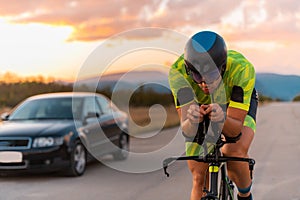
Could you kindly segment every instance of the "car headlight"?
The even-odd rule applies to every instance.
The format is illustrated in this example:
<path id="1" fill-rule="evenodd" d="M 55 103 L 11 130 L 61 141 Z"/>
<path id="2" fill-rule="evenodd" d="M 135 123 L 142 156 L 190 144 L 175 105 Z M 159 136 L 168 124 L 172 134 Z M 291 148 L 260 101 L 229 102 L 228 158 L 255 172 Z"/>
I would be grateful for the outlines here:
<path id="1" fill-rule="evenodd" d="M 63 139 L 65 138 L 61 137 L 37 137 L 39 138 L 35 138 L 32 146 L 35 148 L 41 147 L 45 147 L 58 146 L 62 144 L 63 144 Z"/>

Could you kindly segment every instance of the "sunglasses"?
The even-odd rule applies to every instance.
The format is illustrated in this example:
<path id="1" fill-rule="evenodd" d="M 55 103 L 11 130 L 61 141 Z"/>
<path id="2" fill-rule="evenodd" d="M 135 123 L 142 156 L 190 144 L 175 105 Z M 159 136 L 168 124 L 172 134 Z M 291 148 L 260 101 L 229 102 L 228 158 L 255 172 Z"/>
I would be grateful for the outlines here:
<path id="1" fill-rule="evenodd" d="M 219 78 L 220 76 L 219 70 L 216 69 L 210 72 L 204 74 L 204 76 L 201 75 L 198 71 L 192 70 L 194 68 L 188 67 L 192 64 L 188 64 L 186 61 L 186 65 L 185 67 L 188 75 L 190 75 L 190 76 L 195 83 L 200 84 L 204 82 L 205 83 L 209 85 L 210 84 L 211 84 Z"/>

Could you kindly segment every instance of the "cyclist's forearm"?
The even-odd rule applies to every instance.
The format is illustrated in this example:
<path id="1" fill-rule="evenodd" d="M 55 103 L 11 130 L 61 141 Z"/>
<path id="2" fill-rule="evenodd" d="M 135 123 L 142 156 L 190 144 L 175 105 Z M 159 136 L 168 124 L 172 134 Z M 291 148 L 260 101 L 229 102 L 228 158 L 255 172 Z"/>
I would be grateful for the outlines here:
<path id="1" fill-rule="evenodd" d="M 223 130 L 222 130 L 225 135 L 229 137 L 234 137 L 238 136 L 241 132 L 243 126 L 244 120 L 246 116 L 248 111 L 237 108 L 229 107 L 227 110 L 226 114 L 226 118 L 224 123 Z"/>
<path id="2" fill-rule="evenodd" d="M 177 109 L 181 124 L 181 128 L 185 136 L 189 137 L 193 137 L 197 134 L 199 123 L 195 123 L 198 121 L 199 121 L 198 117 L 193 118 L 194 120 L 189 119 L 188 114 L 189 116 L 188 110 L 192 104 L 188 104 L 184 106 L 178 109 Z"/>
<path id="3" fill-rule="evenodd" d="M 224 124 L 222 132 L 227 136 L 229 137 L 233 137 L 237 136 L 241 132 L 243 125 L 243 121 L 239 119 L 235 119 L 229 116 L 227 116 L 225 121 Z"/>
<path id="4" fill-rule="evenodd" d="M 197 133 L 199 124 L 195 123 L 191 123 L 189 119 L 187 119 L 181 122 L 181 126 L 182 130 L 187 137 L 194 137 Z"/>

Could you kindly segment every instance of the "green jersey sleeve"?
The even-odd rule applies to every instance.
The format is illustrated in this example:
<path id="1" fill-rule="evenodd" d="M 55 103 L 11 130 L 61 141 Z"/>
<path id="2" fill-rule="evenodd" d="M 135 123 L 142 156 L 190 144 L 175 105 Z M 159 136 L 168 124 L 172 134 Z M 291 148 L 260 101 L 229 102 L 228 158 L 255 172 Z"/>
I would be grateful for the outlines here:
<path id="1" fill-rule="evenodd" d="M 231 89 L 232 89 L 230 98 L 229 107 L 232 107 L 242 109 L 248 111 L 249 109 L 251 98 L 252 93 L 255 85 L 255 71 L 253 65 L 241 54 L 232 50 L 228 52 L 229 56 L 228 57 L 228 62 L 229 68 L 228 75 L 231 85 Z"/>
<path id="2" fill-rule="evenodd" d="M 181 100 L 179 99 L 183 99 L 179 97 L 184 95 L 180 95 L 184 89 L 191 88 L 190 83 L 186 74 L 183 70 L 185 70 L 184 67 L 184 62 L 183 55 L 177 59 L 177 60 L 171 67 L 170 71 L 169 72 L 169 78 L 168 76 L 170 88 L 172 92 L 174 98 L 174 102 L 177 109 L 178 108 L 192 101 L 193 99 L 190 98 L 186 100 Z"/>

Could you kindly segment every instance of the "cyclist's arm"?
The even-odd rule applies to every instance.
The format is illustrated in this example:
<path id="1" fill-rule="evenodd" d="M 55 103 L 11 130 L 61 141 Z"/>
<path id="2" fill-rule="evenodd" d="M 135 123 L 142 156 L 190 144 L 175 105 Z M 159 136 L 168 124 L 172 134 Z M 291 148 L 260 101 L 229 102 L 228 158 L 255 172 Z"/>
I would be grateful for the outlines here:
<path id="1" fill-rule="evenodd" d="M 181 127 L 183 132 L 186 137 L 193 137 L 197 134 L 199 126 L 200 123 L 203 122 L 203 116 L 205 115 L 205 111 L 204 108 L 194 103 L 189 103 L 185 105 L 184 105 L 179 108 L 177 108 L 177 111 L 180 118 L 181 123 Z"/>
<path id="2" fill-rule="evenodd" d="M 229 137 L 234 137 L 239 135 L 241 131 L 243 126 L 244 120 L 249 110 L 252 92 L 255 84 L 255 71 L 253 65 L 245 58 L 240 54 L 234 55 L 235 59 L 231 59 L 232 70 L 230 75 L 233 85 L 230 100 L 227 111 L 226 115 L 226 119 L 224 123 L 223 130 L 224 134 Z"/>
<path id="3" fill-rule="evenodd" d="M 226 116 L 226 120 L 225 120 L 222 132 L 227 136 L 229 137 L 233 137 L 238 136 L 241 132 L 243 126 L 244 120 L 248 112 L 245 110 L 244 110 L 237 108 L 232 107 L 228 107 Z"/>
<path id="4" fill-rule="evenodd" d="M 187 104 L 179 108 L 177 108 L 178 115 L 180 119 L 182 132 L 188 137 L 194 137 L 196 135 L 198 127 L 198 124 L 192 123 L 191 122 L 187 117 L 187 111 L 190 106 L 192 103 L 188 104 Z"/>

